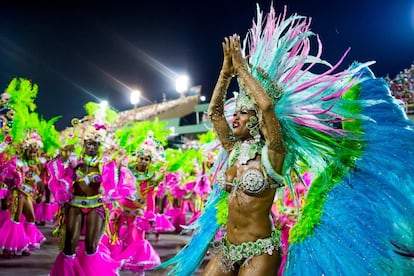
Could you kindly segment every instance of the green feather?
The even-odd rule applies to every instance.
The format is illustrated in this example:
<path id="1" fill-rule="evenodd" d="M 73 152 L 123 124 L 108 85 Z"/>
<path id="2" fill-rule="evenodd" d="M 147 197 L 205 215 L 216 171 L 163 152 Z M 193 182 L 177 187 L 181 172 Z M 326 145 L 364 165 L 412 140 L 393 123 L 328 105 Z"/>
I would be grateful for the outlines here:
<path id="1" fill-rule="evenodd" d="M 217 139 L 217 136 L 215 131 L 214 130 L 210 130 L 205 133 L 197 135 L 197 139 L 199 140 L 202 145 L 207 144 Z"/>
<path id="2" fill-rule="evenodd" d="M 350 167 L 354 167 L 354 161 L 362 155 L 364 143 L 361 139 L 358 140 L 359 137 L 346 137 L 336 141 L 321 137 L 312 132 L 310 135 L 315 135 L 315 139 L 323 139 L 337 149 L 336 156 L 338 161 L 330 163 L 326 169 L 312 181 L 306 197 L 305 202 L 301 216 L 297 223 L 290 231 L 289 242 L 293 243 L 301 241 L 311 234 L 316 225 L 320 222 L 323 211 L 323 207 L 327 198 L 328 191 L 339 182 L 346 174 Z M 361 121 L 357 119 L 352 119 L 343 124 L 343 129 L 347 130 L 351 130 L 362 135 L 363 131 Z M 349 100 L 358 99 L 360 88 L 357 84 L 343 96 L 344 100 Z M 357 101 L 348 102 L 344 101 L 341 107 L 353 112 L 358 112 L 353 114 L 360 114 L 362 108 L 354 102 Z"/>
<path id="3" fill-rule="evenodd" d="M 102 105 L 98 103 L 93 102 L 89 102 L 84 105 L 84 109 L 88 115 L 93 117 L 95 118 L 98 112 L 102 107 Z M 102 118 L 106 121 L 105 122 L 110 124 L 116 122 L 118 119 L 118 113 L 113 109 L 109 106 L 106 106 L 105 111 L 105 118 Z"/>
<path id="4" fill-rule="evenodd" d="M 220 225 L 225 225 L 227 224 L 228 216 L 228 192 L 221 190 L 220 193 L 221 193 L 220 198 L 217 204 L 217 215 L 216 213 L 217 223 Z"/>
<path id="5" fill-rule="evenodd" d="M 168 129 L 163 128 L 167 125 L 167 122 L 160 122 L 157 117 L 154 121 L 149 121 L 133 122 L 129 123 L 122 127 L 116 130 L 114 135 L 118 142 L 121 147 L 125 149 L 128 153 L 132 154 L 136 152 L 140 147 L 147 137 L 150 131 L 152 131 L 154 139 L 159 142 L 164 146 L 168 143 L 168 135 L 172 132 Z"/>

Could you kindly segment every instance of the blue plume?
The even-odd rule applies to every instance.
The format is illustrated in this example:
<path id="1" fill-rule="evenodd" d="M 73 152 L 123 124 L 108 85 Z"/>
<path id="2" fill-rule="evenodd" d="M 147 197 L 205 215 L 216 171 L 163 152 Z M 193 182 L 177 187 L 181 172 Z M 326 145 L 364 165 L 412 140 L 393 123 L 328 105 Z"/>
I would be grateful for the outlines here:
<path id="1" fill-rule="evenodd" d="M 167 267 L 171 265 L 175 265 L 168 273 L 168 275 L 181 275 L 185 276 L 192 275 L 202 262 L 207 251 L 210 243 L 218 231 L 220 226 L 217 222 L 216 216 L 217 212 L 216 206 L 221 197 L 226 195 L 219 189 L 218 185 L 216 185 L 209 197 L 202 214 L 195 223 L 188 228 L 188 230 L 193 230 L 192 238 L 190 240 L 186 245 L 177 255 L 156 267 L 154 269 Z"/>
<path id="2" fill-rule="evenodd" d="M 355 163 L 355 168 L 351 169 L 327 194 L 328 199 L 323 207 L 323 214 L 319 225 L 315 227 L 313 233 L 302 241 L 289 245 L 288 261 L 285 270 L 285 275 L 410 275 L 414 270 L 413 254 L 414 250 L 414 182 L 414 137 L 413 124 L 406 116 L 400 106 L 395 103 L 386 83 L 383 79 L 375 78 L 370 70 L 364 69 L 359 77 L 365 80 L 361 82 L 360 102 L 363 113 L 355 115 L 363 119 L 364 138 L 365 144 L 362 155 Z"/>

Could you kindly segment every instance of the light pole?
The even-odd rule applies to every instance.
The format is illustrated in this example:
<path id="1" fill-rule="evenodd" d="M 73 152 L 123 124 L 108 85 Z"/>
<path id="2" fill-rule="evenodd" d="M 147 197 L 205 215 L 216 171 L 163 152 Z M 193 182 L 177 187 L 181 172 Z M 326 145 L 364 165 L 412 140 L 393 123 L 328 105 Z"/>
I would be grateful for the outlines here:
<path id="1" fill-rule="evenodd" d="M 140 102 L 141 92 L 140 90 L 133 90 L 130 95 L 130 102 L 133 106 L 135 110 L 137 105 Z"/>
<path id="2" fill-rule="evenodd" d="M 180 95 L 181 93 L 181 97 L 183 97 L 185 92 L 187 92 L 189 88 L 190 80 L 188 76 L 186 75 L 182 75 L 177 78 L 175 83 L 176 89 L 176 90 Z"/>

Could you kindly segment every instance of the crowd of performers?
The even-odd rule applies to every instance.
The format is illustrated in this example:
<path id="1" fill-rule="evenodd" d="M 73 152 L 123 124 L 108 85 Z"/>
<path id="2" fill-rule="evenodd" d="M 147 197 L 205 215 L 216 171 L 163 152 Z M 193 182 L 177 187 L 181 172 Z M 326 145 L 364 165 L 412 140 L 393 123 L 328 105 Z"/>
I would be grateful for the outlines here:
<path id="1" fill-rule="evenodd" d="M 18 115 L 27 110 L 27 103 L 23 108 L 12 103 L 18 101 L 17 94 L 25 94 L 21 90 L 36 86 L 24 79 L 14 79 L 8 90 L 2 94 L 2 127 L 0 189 L 1 208 L 0 215 L 0 245 L 2 258 L 12 258 L 19 255 L 30 256 L 30 252 L 40 248 L 46 238 L 38 227 L 44 225 L 53 226 L 53 237 L 59 239 L 59 253 L 50 271 L 50 275 L 115 275 L 121 270 L 129 270 L 140 274 L 161 264 L 160 256 L 147 237 L 153 235 L 152 242 L 158 242 L 160 233 L 180 233 L 198 218 L 212 190 L 212 166 L 216 160 L 219 147 L 215 133 L 211 131 L 198 137 L 196 142 L 190 140 L 192 147 L 179 149 L 165 148 L 169 131 L 163 129 L 163 124 L 157 121 L 131 124 L 112 133 L 107 128 L 108 121 L 98 119 L 100 106 L 94 103 L 85 104 L 85 110 L 91 114 L 80 120 L 72 120 L 73 127 L 59 134 L 53 127 L 54 119 L 48 122 L 42 121 L 36 113 L 29 110 L 22 118 Z M 285 224 L 294 223 L 296 208 L 289 209 L 290 194 L 286 189 L 275 202 L 273 209 L 275 219 Z M 13 128 L 21 128 L 21 133 L 13 132 Z M 33 121 L 28 125 L 29 118 Z"/>
<path id="2" fill-rule="evenodd" d="M 200 148 L 178 149 L 166 148 L 168 132 L 159 121 L 132 123 L 115 130 L 109 127 L 117 113 L 106 106 L 90 103 L 84 105 L 88 116 L 73 122 L 73 128 L 60 134 L 52 127 L 58 118 L 46 121 L 34 112 L 37 87 L 28 80 L 14 79 L 1 97 L 0 183 L 1 187 L 0 245 L 3 257 L 26 255 L 38 248 L 45 239 L 37 224 L 52 223 L 57 225 L 53 233 L 60 238 L 60 249 L 49 275 L 116 275 L 122 268 L 142 275 L 148 270 L 174 266 L 168 273 L 176 275 L 192 275 L 202 262 L 209 248 L 215 251 L 203 275 L 317 275 L 321 274 L 344 275 L 408 275 L 413 269 L 413 185 L 412 166 L 414 127 L 392 98 L 384 80 L 377 79 L 365 64 L 354 63 L 346 70 L 333 74 L 340 62 L 334 66 L 309 53 L 309 23 L 306 18 L 296 15 L 286 18 L 286 11 L 277 17 L 272 6 L 266 19 L 258 7 L 257 21 L 247 36 L 249 44 L 242 44 L 238 35 L 225 38 L 223 44 L 223 64 L 209 108 L 209 116 L 215 130 L 199 137 Z M 162 260 L 148 238 L 152 234 L 156 243 L 162 232 L 183 232 L 193 234 L 182 250 L 169 260 Z M 230 81 L 236 76 L 240 90 L 234 97 L 226 101 Z M 309 72 L 315 64 L 328 65 L 329 69 L 320 75 Z M 248 45 L 249 54 L 243 53 Z"/>
<path id="3" fill-rule="evenodd" d="M 19 93 L 25 83 L 32 84 L 23 79 L 17 79 L 11 84 L 16 90 L 2 93 L 2 112 L 3 134 L 1 146 L 0 180 L 1 188 L 0 246 L 3 258 L 11 258 L 17 255 L 29 256 L 31 251 L 39 249 L 45 237 L 37 226 L 47 224 L 56 226 L 53 234 L 60 239 L 60 251 L 49 275 L 116 275 L 121 268 L 141 273 L 160 264 L 160 257 L 147 238 L 147 234 L 153 234 L 157 243 L 160 233 L 178 232 L 196 218 L 211 188 L 208 175 L 203 174 L 208 166 L 207 158 L 203 164 L 197 150 L 186 155 L 179 149 L 166 150 L 161 142 L 156 139 L 157 133 L 145 126 L 140 129 L 131 126 L 119 131 L 120 135 L 108 132 L 105 120 L 100 122 L 95 116 L 87 117 L 83 122 L 75 121 L 69 133 L 56 133 L 50 121 L 47 131 L 42 131 L 40 125 L 42 119 L 29 110 L 28 115 L 37 122 L 29 124 L 22 122 L 13 107 L 9 94 Z M 19 123 L 23 125 L 20 137 L 13 132 L 13 128 L 19 128 Z M 213 151 L 209 155 L 212 163 Z M 168 154 L 170 162 L 165 161 Z"/>
<path id="4" fill-rule="evenodd" d="M 73 126 L 60 134 L 53 126 L 58 117 L 46 122 L 31 108 L 38 88 L 28 80 L 21 78 L 12 81 L 8 89 L 1 95 L 2 125 L 2 139 L 0 149 L 0 197 L 1 201 L 0 222 L 0 245 L 2 258 L 12 258 L 19 255 L 30 256 L 30 252 L 40 248 L 46 238 L 38 227 L 44 225 L 53 226 L 53 237 L 59 239 L 59 253 L 50 271 L 50 275 L 115 275 L 121 270 L 129 270 L 141 275 L 161 263 L 160 256 L 148 239 L 148 235 L 153 235 L 153 242 L 158 242 L 160 233 L 179 233 L 198 218 L 212 189 L 211 167 L 215 161 L 219 146 L 212 131 L 199 136 L 199 140 L 190 148 L 176 149 L 165 147 L 169 131 L 162 128 L 164 124 L 157 121 L 131 124 L 114 132 L 107 131 L 110 119 L 100 117 L 110 117 L 112 110 L 101 111 L 106 108 L 94 103 L 84 105 L 88 115 L 82 120 L 72 120 Z M 31 92 L 31 100 L 19 106 L 21 98 Z"/>

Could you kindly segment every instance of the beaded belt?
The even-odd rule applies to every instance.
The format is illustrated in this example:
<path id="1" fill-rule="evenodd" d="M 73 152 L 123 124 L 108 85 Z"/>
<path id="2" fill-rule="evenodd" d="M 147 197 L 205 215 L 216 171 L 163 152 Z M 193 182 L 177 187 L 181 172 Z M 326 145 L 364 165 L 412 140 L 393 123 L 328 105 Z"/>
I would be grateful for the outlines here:
<path id="1" fill-rule="evenodd" d="M 32 195 L 33 193 L 34 195 L 34 191 L 35 191 L 33 187 L 26 184 L 23 184 L 21 188 L 19 188 L 19 190 L 28 196 Z"/>
<path id="2" fill-rule="evenodd" d="M 238 245 L 231 244 L 225 236 L 221 241 L 221 245 L 220 246 L 222 250 L 221 265 L 222 270 L 226 272 L 230 271 L 234 269 L 234 265 L 242 260 L 242 264 L 248 261 L 254 257 L 266 253 L 271 256 L 275 250 L 280 247 L 280 231 L 274 230 L 269 238 L 259 239 L 253 242 L 245 242 Z"/>
<path id="3" fill-rule="evenodd" d="M 135 208 L 128 207 L 121 204 L 119 206 L 121 207 L 122 211 L 123 212 L 125 216 L 141 216 L 143 213 L 143 206 L 141 206 L 141 208 L 138 206 Z"/>
<path id="4" fill-rule="evenodd" d="M 71 199 L 70 204 L 70 205 L 81 208 L 95 208 L 103 205 L 104 204 L 102 199 L 101 196 L 102 195 L 95 195 L 93 196 L 86 196 L 88 197 L 80 196 L 75 196 Z"/>

